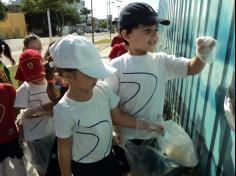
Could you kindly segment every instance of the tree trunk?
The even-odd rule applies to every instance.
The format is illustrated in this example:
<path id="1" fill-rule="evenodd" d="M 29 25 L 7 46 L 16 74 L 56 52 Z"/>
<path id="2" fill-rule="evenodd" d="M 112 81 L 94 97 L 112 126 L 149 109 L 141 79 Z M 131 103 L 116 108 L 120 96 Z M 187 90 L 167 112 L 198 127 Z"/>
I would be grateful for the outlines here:
<path id="1" fill-rule="evenodd" d="M 62 33 L 64 25 L 64 17 L 62 11 L 59 11 L 59 12 L 61 19 L 60 33 L 59 34 L 60 36 L 64 35 Z"/>

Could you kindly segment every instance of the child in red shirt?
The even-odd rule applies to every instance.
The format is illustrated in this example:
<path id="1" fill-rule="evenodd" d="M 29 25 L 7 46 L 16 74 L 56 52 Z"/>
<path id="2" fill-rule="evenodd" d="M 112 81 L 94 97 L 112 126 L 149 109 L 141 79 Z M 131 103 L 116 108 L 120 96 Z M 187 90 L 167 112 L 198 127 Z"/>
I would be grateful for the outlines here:
<path id="1" fill-rule="evenodd" d="M 16 91 L 15 88 L 10 85 L 11 84 L 0 83 L 0 134 L 0 175 L 6 175 L 5 170 L 6 159 L 9 158 L 13 164 L 15 173 L 18 176 L 26 176 L 26 172 L 22 158 L 23 157 L 23 153 L 21 149 L 18 141 L 18 137 L 19 133 L 18 132 L 15 124 L 16 114 L 14 111 L 13 106 L 16 95 Z"/>
<path id="2" fill-rule="evenodd" d="M 121 44 L 117 44 L 113 46 L 110 52 L 109 56 L 110 60 L 111 60 L 124 54 L 128 52 L 127 49 L 127 47 L 125 43 L 119 43 Z"/>
<path id="3" fill-rule="evenodd" d="M 120 34 L 119 34 L 113 38 L 111 45 L 111 47 L 113 47 L 117 44 L 119 44 L 123 43 L 123 40 Z M 112 24 L 113 26 L 114 24 L 116 32 L 120 33 L 119 32 L 118 25 L 118 19 L 117 19 L 113 21 Z"/>

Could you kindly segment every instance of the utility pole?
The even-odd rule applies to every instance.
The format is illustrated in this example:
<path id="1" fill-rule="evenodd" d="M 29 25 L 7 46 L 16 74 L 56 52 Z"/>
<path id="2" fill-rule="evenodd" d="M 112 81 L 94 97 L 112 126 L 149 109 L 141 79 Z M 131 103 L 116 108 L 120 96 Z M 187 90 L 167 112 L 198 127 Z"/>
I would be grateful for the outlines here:
<path id="1" fill-rule="evenodd" d="M 117 6 L 118 10 L 118 19 L 120 15 L 120 6 Z"/>
<path id="2" fill-rule="evenodd" d="M 50 11 L 51 10 L 47 9 L 47 13 L 48 23 L 49 34 L 50 40 L 50 44 L 52 41 L 52 33 L 51 24 Z"/>
<path id="3" fill-rule="evenodd" d="M 109 29 L 109 1 L 107 0 L 107 29 Z"/>
<path id="4" fill-rule="evenodd" d="M 94 25 L 93 12 L 93 0 L 91 0 L 91 18 L 92 32 L 92 39 L 93 45 L 95 43 L 94 38 Z"/>
<path id="5" fill-rule="evenodd" d="M 111 19 L 112 21 L 111 13 L 111 9 L 110 2 L 111 4 L 110 0 L 109 1 L 109 25 L 110 37 L 111 39 Z"/>

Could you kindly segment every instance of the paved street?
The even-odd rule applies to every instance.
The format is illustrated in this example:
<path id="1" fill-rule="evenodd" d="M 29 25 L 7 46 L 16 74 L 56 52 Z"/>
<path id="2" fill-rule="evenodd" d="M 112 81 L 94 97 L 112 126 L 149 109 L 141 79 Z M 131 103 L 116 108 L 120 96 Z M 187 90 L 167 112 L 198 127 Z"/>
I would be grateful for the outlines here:
<path id="1" fill-rule="evenodd" d="M 23 44 L 23 39 L 11 39 L 9 40 L 5 40 L 6 42 L 10 47 L 12 51 L 12 55 L 16 62 L 18 62 L 18 58 L 21 52 L 22 52 Z M 99 44 L 101 45 L 96 45 L 97 49 L 99 50 L 100 54 L 104 59 L 107 58 L 108 54 L 110 50 L 110 45 L 108 44 Z M 95 42 L 98 41 L 105 39 L 109 39 L 110 38 L 110 34 L 108 33 L 95 33 Z M 50 38 L 41 38 L 42 46 L 43 44 L 43 49 L 42 54 L 44 54 L 47 49 L 49 44 L 50 44 Z M 10 66 L 10 63 L 7 59 L 3 58 L 2 57 L 3 62 L 7 65 Z M 92 41 L 92 35 L 86 33 L 84 36 Z M 52 41 L 54 41 L 60 38 L 61 37 L 54 37 L 53 36 Z M 112 34 L 112 38 L 113 37 L 117 34 Z"/>

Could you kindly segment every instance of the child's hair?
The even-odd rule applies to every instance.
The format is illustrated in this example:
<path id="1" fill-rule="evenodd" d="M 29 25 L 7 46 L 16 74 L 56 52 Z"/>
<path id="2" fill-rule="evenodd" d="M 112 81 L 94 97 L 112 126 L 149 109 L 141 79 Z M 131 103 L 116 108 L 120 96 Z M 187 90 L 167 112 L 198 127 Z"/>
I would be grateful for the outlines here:
<path id="1" fill-rule="evenodd" d="M 155 20 L 154 21 L 150 21 L 146 22 L 145 21 L 141 22 L 139 22 L 131 24 L 124 28 L 120 28 L 119 30 L 119 34 L 120 33 L 123 40 L 126 45 L 129 45 L 128 41 L 126 41 L 123 37 L 121 33 L 121 31 L 125 29 L 127 32 L 127 34 L 129 34 L 133 31 L 132 30 L 140 26 L 141 25 L 145 26 L 149 26 L 156 25 L 158 29 L 158 26 Z"/>
<path id="2" fill-rule="evenodd" d="M 50 67 L 50 62 L 52 61 L 47 61 L 44 65 L 46 75 L 45 73 L 45 77 L 48 82 L 47 91 L 48 96 L 52 102 L 58 102 L 58 98 L 59 96 L 55 87 L 54 83 L 52 82 L 54 79 L 55 68 Z"/>
<path id="3" fill-rule="evenodd" d="M 25 37 L 23 42 L 24 46 L 23 50 L 27 49 L 29 45 L 32 41 L 39 40 L 41 39 L 36 35 L 34 34 L 31 34 Z"/>
<path id="4" fill-rule="evenodd" d="M 78 69 L 74 69 L 68 68 L 70 69 L 62 68 L 56 68 L 56 70 L 61 77 L 63 77 L 63 72 L 66 72 L 73 73 L 78 71 Z"/>
<path id="5" fill-rule="evenodd" d="M 158 14 L 157 13 L 151 6 L 145 3 L 133 2 L 135 3 L 131 3 L 124 8 L 123 9 L 120 14 L 119 21 L 119 31 L 121 34 L 122 30 L 126 30 L 129 35 L 132 31 L 134 29 L 140 26 L 140 25 L 147 26 L 157 25 L 158 24 L 157 19 Z M 129 43 L 123 39 L 126 44 L 128 45 Z"/>
<path id="6" fill-rule="evenodd" d="M 0 57 L 3 53 L 5 57 L 6 56 L 10 61 L 12 65 L 15 65 L 15 61 L 12 56 L 11 54 L 11 50 L 8 44 L 1 40 L 0 41 Z"/>
<path id="7" fill-rule="evenodd" d="M 44 58 L 45 60 L 50 62 L 51 60 L 52 62 L 52 59 L 50 55 L 49 49 L 52 45 L 53 43 L 54 45 L 55 41 L 50 43 L 46 52 L 44 56 Z"/>

